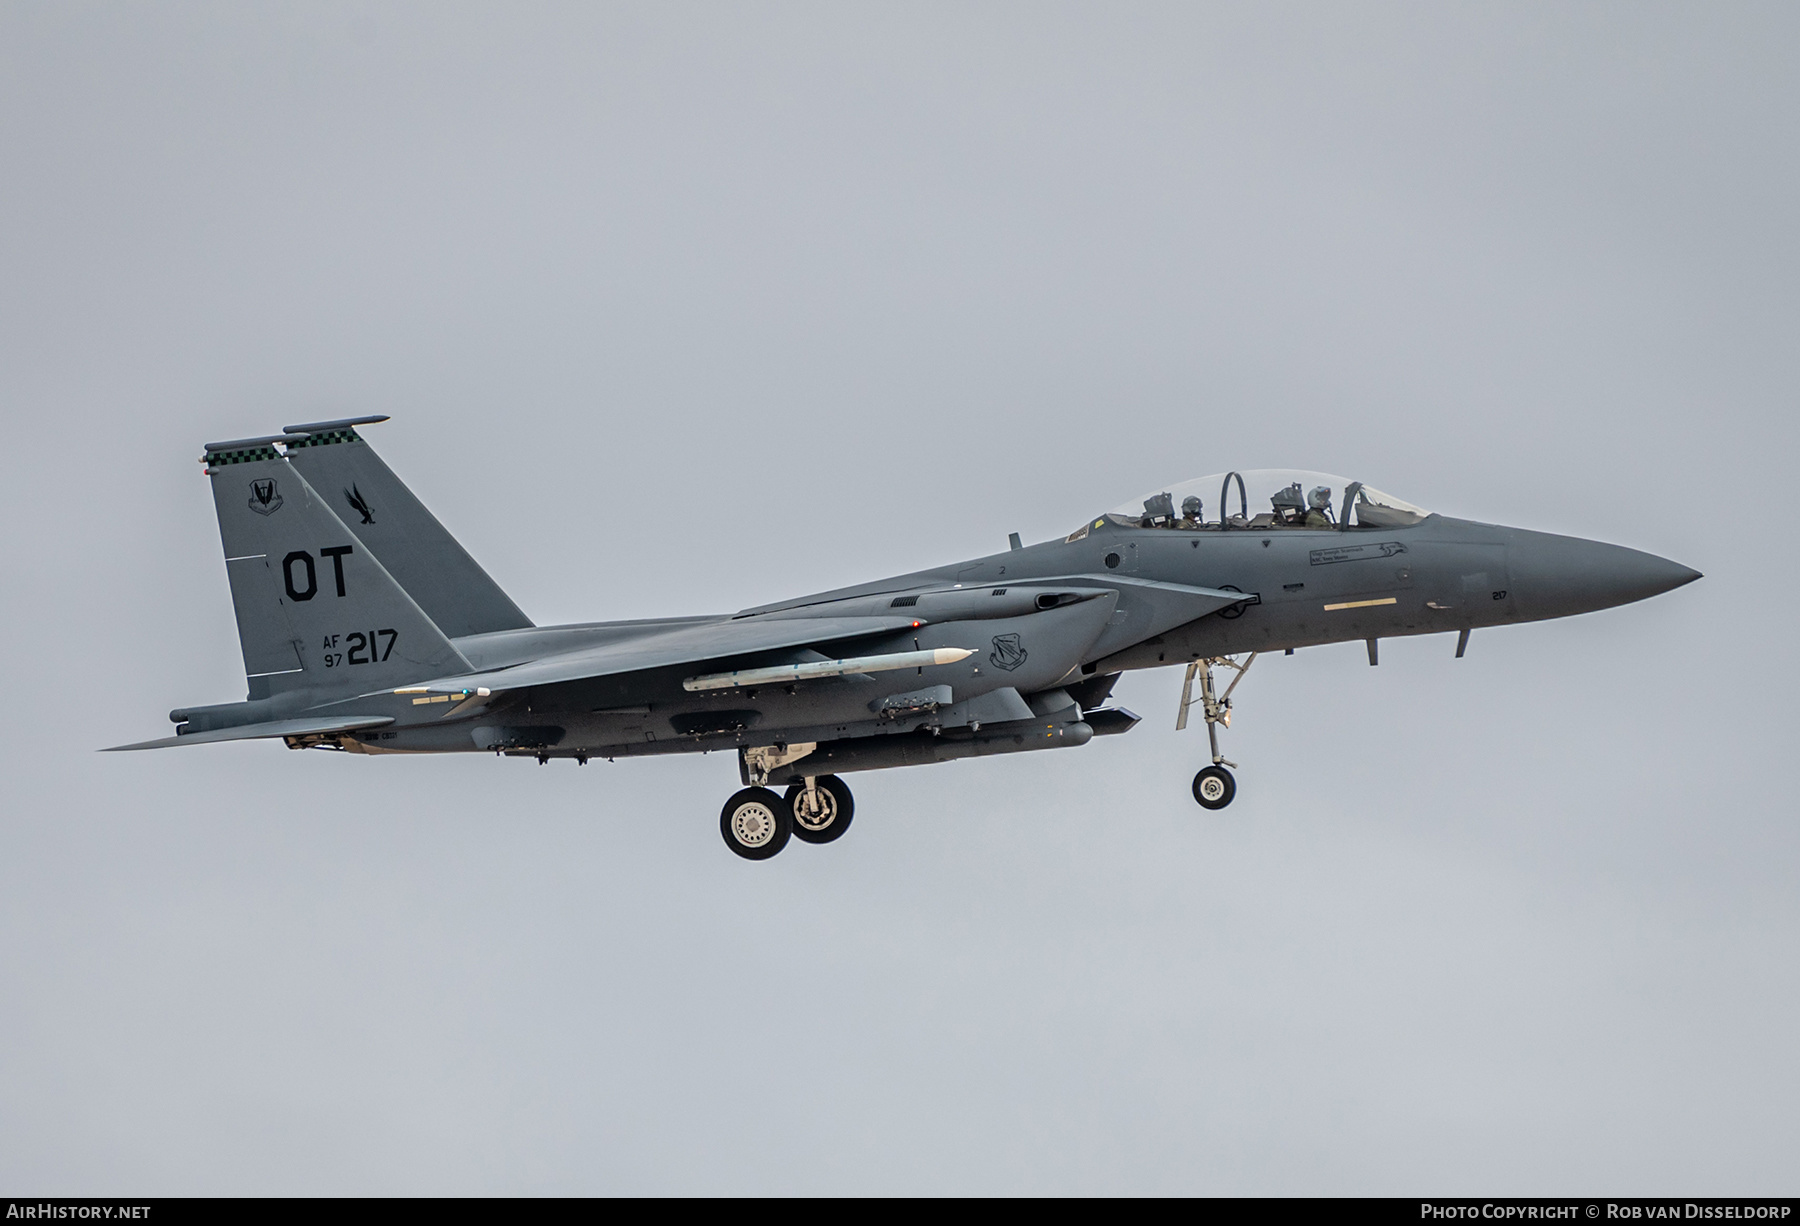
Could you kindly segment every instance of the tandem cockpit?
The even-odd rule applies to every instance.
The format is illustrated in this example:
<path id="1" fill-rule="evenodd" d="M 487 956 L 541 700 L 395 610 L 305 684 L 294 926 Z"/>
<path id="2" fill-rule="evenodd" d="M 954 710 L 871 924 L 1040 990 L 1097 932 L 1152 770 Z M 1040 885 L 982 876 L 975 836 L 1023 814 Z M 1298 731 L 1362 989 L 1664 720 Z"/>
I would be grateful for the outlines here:
<path id="1" fill-rule="evenodd" d="M 1066 539 L 1074 541 L 1108 520 L 1119 527 L 1205 531 L 1309 529 L 1319 531 L 1406 527 L 1422 522 L 1431 513 L 1362 483 L 1320 472 L 1285 469 L 1267 469 L 1213 474 L 1181 482 L 1109 512 L 1098 521 L 1084 525 Z"/>

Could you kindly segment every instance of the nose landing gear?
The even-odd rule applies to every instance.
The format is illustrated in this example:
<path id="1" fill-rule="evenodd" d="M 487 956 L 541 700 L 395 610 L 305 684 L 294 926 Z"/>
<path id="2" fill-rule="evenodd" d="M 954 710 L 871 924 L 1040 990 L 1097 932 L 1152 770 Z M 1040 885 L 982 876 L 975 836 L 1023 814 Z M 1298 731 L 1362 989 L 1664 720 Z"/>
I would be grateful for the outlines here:
<path id="1" fill-rule="evenodd" d="M 1221 809 L 1230 804 L 1235 795 L 1235 780 L 1232 774 L 1222 766 L 1216 765 L 1204 768 L 1195 775 L 1191 789 L 1195 799 L 1203 808 L 1211 810 Z"/>
<path id="2" fill-rule="evenodd" d="M 1222 758 L 1219 746 L 1218 728 L 1230 725 L 1231 695 L 1256 657 L 1254 651 L 1240 662 L 1232 657 L 1214 657 L 1193 661 L 1187 668 L 1176 727 L 1179 732 L 1187 726 L 1189 708 L 1194 704 L 1193 686 L 1197 676 L 1200 681 L 1200 698 L 1212 755 L 1212 764 L 1198 772 L 1193 780 L 1192 791 L 1196 802 L 1206 809 L 1217 810 L 1228 806 L 1235 797 L 1235 778 L 1226 767 L 1236 768 L 1237 764 Z M 1216 690 L 1213 674 L 1214 666 L 1229 668 L 1237 673 L 1221 695 Z"/>

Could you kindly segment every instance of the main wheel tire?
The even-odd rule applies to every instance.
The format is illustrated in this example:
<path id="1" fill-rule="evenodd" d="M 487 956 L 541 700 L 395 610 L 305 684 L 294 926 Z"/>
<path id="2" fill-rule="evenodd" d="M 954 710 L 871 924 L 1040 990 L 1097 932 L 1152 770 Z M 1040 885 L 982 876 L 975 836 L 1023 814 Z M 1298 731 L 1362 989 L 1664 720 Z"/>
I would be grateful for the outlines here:
<path id="1" fill-rule="evenodd" d="M 790 807 L 771 789 L 750 786 L 736 793 L 726 802 L 721 814 L 720 829 L 726 845 L 736 854 L 751 861 L 772 858 L 786 846 L 793 829 Z"/>
<path id="2" fill-rule="evenodd" d="M 1198 804 L 1209 810 L 1219 810 L 1229 805 L 1235 797 L 1235 781 L 1230 772 L 1219 766 L 1214 765 L 1201 769 L 1194 778 L 1192 788 L 1194 798 Z"/>
<path id="3" fill-rule="evenodd" d="M 791 816 L 793 836 L 812 844 L 829 843 L 841 837 L 850 826 L 854 812 L 854 803 L 849 787 L 833 774 L 816 777 L 816 789 L 822 811 L 816 815 L 805 812 L 805 788 L 802 783 L 789 786 L 785 799 Z"/>

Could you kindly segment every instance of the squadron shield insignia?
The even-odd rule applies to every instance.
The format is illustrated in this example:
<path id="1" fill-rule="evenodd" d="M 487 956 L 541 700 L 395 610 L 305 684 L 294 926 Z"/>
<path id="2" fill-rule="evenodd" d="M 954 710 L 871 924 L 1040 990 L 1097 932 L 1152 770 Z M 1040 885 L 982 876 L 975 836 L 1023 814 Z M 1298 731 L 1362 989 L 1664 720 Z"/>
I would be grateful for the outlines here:
<path id="1" fill-rule="evenodd" d="M 269 516 L 282 507 L 284 501 L 278 492 L 276 479 L 270 479 L 251 481 L 251 497 L 248 505 L 251 510 L 263 516 Z"/>
<path id="2" fill-rule="evenodd" d="M 1021 636 L 1015 632 L 992 637 L 991 643 L 993 649 L 989 656 L 989 660 L 995 667 L 1008 671 L 1016 670 L 1026 662 L 1028 654 L 1022 645 Z"/>
<path id="3" fill-rule="evenodd" d="M 1193 798 L 1209 811 L 1232 804 L 1237 782 L 1218 745 L 1237 687 L 1259 654 L 1363 639 L 1374 666 L 1379 638 L 1454 632 L 1459 659 L 1474 629 L 1567 616 L 1645 599 L 1701 577 L 1679 563 L 1614 545 L 1451 518 L 1328 474 L 1273 470 L 1230 472 L 1178 483 L 1031 547 L 1014 533 L 1005 552 L 723 614 L 538 628 L 379 459 L 353 427 L 387 419 L 371 417 L 290 426 L 281 434 L 205 445 L 247 682 L 246 700 L 175 710 L 176 734 L 120 750 L 256 739 L 362 754 L 484 752 L 545 762 L 729 751 L 742 784 L 720 811 L 720 835 L 737 856 L 766 860 L 791 840 L 827 844 L 849 829 L 855 806 L 844 773 L 1069 747 L 1132 730 L 1140 718 L 1110 697 L 1130 670 L 1186 666 L 1176 728 L 1200 707 L 1212 758 L 1191 780 Z M 342 520 L 317 490 L 341 488 L 353 522 Z"/>

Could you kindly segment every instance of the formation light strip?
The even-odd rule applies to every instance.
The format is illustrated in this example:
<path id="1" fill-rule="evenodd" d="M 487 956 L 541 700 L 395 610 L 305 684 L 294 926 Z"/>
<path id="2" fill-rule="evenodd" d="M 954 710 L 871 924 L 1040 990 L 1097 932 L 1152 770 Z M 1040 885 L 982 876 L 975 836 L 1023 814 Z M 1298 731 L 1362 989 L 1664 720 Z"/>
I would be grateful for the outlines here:
<path id="1" fill-rule="evenodd" d="M 1397 598 L 1390 597 L 1385 598 L 1323 605 L 1324 611 L 1335 611 L 1397 604 Z"/>

